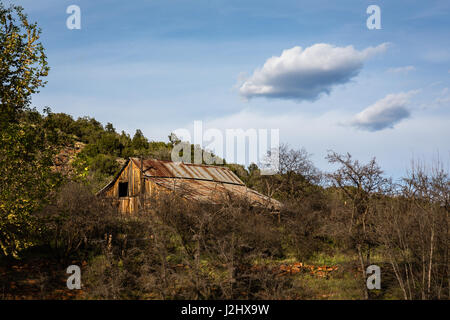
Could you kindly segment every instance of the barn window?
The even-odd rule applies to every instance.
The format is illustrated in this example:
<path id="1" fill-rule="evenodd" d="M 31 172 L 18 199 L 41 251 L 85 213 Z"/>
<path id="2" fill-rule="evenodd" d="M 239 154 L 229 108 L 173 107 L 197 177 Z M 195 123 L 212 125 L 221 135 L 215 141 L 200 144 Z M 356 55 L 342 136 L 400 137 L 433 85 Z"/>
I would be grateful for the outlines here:
<path id="1" fill-rule="evenodd" d="M 119 182 L 119 197 L 127 197 L 128 195 L 128 182 Z"/>

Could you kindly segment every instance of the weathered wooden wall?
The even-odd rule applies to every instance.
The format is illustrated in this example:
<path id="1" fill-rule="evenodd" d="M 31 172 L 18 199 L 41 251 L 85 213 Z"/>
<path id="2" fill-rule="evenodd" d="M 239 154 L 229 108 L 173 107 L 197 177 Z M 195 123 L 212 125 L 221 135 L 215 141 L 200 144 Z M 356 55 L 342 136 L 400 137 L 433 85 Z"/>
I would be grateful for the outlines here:
<path id="1" fill-rule="evenodd" d="M 144 189 L 141 195 L 141 170 L 133 161 L 129 161 L 127 165 L 120 174 L 117 180 L 105 192 L 106 197 L 116 199 L 118 200 L 118 210 L 122 213 L 133 213 L 138 212 L 140 207 L 144 201 L 148 202 L 152 194 L 158 186 L 148 179 L 144 179 Z M 128 197 L 119 197 L 119 183 L 123 182 L 128 182 Z"/>

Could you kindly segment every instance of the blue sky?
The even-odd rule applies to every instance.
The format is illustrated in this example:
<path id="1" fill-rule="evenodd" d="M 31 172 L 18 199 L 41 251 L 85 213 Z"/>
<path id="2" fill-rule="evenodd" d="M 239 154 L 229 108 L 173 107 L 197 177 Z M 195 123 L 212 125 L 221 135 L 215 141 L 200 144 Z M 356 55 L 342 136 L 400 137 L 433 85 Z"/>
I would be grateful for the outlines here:
<path id="1" fill-rule="evenodd" d="M 166 141 L 169 133 L 178 128 L 191 128 L 194 120 L 202 120 L 205 127 L 225 128 L 280 128 L 280 140 L 296 148 L 305 147 L 313 156 L 314 162 L 322 169 L 329 169 L 324 158 L 328 149 L 350 153 L 364 161 L 375 155 L 388 174 L 397 177 L 404 173 L 412 157 L 430 159 L 438 155 L 448 160 L 450 151 L 450 1 L 347 1 L 159 0 L 109 1 L 22 0 L 13 2 L 22 5 L 32 20 L 37 21 L 43 31 L 42 40 L 46 48 L 51 69 L 47 86 L 32 100 L 36 107 L 50 106 L 54 112 L 65 112 L 75 116 L 92 116 L 103 123 L 112 122 L 118 130 L 124 130 L 132 134 L 139 127 L 149 139 Z M 369 30 L 366 26 L 366 8 L 373 3 L 381 8 L 381 30 Z M 73 3 L 81 8 L 81 30 L 66 29 L 66 8 Z"/>

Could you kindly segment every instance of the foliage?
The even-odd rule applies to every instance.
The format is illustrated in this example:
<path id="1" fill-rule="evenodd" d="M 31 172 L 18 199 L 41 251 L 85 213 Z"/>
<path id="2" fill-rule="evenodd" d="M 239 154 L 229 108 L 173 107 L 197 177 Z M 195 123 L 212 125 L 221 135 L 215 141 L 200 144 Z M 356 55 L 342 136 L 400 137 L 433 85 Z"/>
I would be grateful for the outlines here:
<path id="1" fill-rule="evenodd" d="M 48 74 L 49 68 L 47 64 L 47 60 L 42 43 L 38 41 L 40 36 L 41 30 L 37 27 L 37 23 L 30 23 L 22 8 L 18 6 L 13 6 L 6 8 L 0 3 L 0 91 L 1 107 L 0 116 L 2 126 L 12 121 L 18 121 L 19 113 L 29 105 L 32 94 L 37 92 L 45 83 L 42 78 Z"/>
<path id="2" fill-rule="evenodd" d="M 96 241 L 101 241 L 106 233 L 115 235 L 120 229 L 120 221 L 114 211 L 110 203 L 99 201 L 85 186 L 72 182 L 66 182 L 62 187 L 53 201 L 40 211 L 39 216 L 42 226 L 41 241 L 56 251 L 58 255 L 64 257 L 73 256 L 82 249 L 95 250 L 96 246 Z"/>
<path id="3" fill-rule="evenodd" d="M 293 279 L 278 277 L 270 265 L 262 264 L 254 268 L 255 261 L 260 261 L 264 258 L 276 257 L 280 255 L 282 238 L 278 237 L 278 228 L 275 218 L 267 212 L 250 212 L 244 203 L 235 202 L 218 206 L 211 206 L 188 202 L 177 194 L 170 194 L 152 199 L 154 205 L 151 211 L 127 221 L 139 224 L 138 228 L 129 231 L 126 237 L 111 236 L 106 239 L 102 253 L 90 262 L 87 272 L 87 285 L 91 298 L 114 298 L 193 299 L 234 299 L 238 298 L 261 299 L 285 298 L 295 295 Z M 297 283 L 297 290 L 302 289 Z"/>
<path id="4" fill-rule="evenodd" d="M 45 129 L 38 123 L 24 123 L 16 124 L 12 123 L 0 132 L 0 243 L 3 254 L 16 256 L 19 251 L 33 244 L 32 234 L 39 231 L 39 226 L 33 214 L 46 202 L 50 199 L 60 180 L 58 175 L 51 171 L 52 159 L 55 151 L 49 143 L 50 138 Z"/>
<path id="5" fill-rule="evenodd" d="M 39 225 L 33 215 L 51 195 L 57 184 L 57 177 L 50 171 L 52 156 L 54 152 L 53 144 L 58 140 L 57 135 L 47 125 L 38 113 L 29 109 L 31 94 L 38 92 L 38 88 L 44 85 L 42 78 L 48 74 L 48 68 L 46 58 L 42 44 L 38 42 L 40 33 L 36 23 L 29 23 L 21 7 L 13 6 L 6 8 L 0 3 L 0 97 L 1 101 L 0 118 L 0 240 L 1 254 L 17 256 L 18 252 L 32 245 L 34 241 L 32 235 L 39 230 Z"/>

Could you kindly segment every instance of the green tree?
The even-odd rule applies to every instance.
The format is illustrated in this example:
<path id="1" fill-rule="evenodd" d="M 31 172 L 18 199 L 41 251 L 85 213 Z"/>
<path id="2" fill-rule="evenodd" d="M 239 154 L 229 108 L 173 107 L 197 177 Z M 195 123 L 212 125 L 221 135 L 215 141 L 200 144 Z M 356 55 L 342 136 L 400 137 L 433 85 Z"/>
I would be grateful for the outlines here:
<path id="1" fill-rule="evenodd" d="M 52 160 L 55 150 L 55 133 L 47 130 L 42 117 L 36 111 L 30 110 L 31 95 L 46 83 L 41 79 L 48 74 L 48 68 L 43 46 L 38 40 L 41 32 L 36 23 L 29 23 L 21 7 L 13 6 L 6 8 L 0 3 L 0 97 L 1 101 L 0 118 L 0 254 L 17 256 L 21 250 L 33 245 L 33 235 L 39 232 L 39 225 L 33 215 L 51 195 L 58 182 L 57 176 L 51 171 Z"/>
<path id="2" fill-rule="evenodd" d="M 132 145 L 134 149 L 142 152 L 143 151 L 149 148 L 149 143 L 147 139 L 143 134 L 141 130 L 137 129 L 134 136 L 133 137 L 132 141 Z"/>
<path id="3" fill-rule="evenodd" d="M 105 129 L 107 132 L 114 133 L 116 132 L 114 127 L 113 124 L 108 122 L 106 126 L 105 125 Z"/>
<path id="4" fill-rule="evenodd" d="M 47 60 L 42 43 L 38 42 L 41 32 L 36 23 L 29 23 L 27 19 L 27 15 L 23 13 L 23 8 L 16 6 L 12 6 L 6 9 L 0 2 L 0 84 L 1 112 L 0 117 L 2 126 L 12 121 L 18 121 L 18 117 L 21 111 L 25 110 L 30 103 L 31 95 L 38 92 L 38 89 L 46 84 L 42 78 L 48 75 L 49 68 L 47 64 Z"/>

